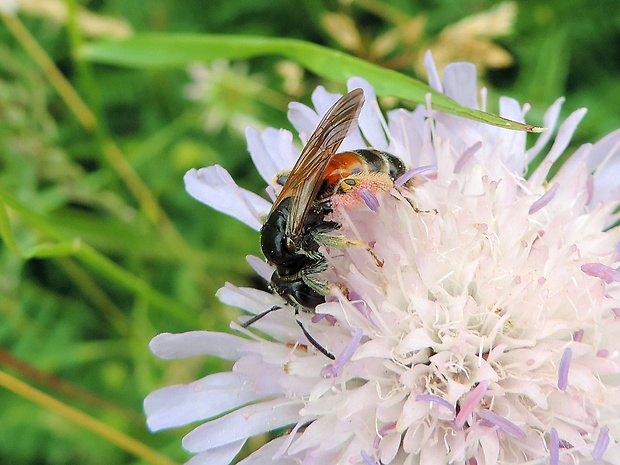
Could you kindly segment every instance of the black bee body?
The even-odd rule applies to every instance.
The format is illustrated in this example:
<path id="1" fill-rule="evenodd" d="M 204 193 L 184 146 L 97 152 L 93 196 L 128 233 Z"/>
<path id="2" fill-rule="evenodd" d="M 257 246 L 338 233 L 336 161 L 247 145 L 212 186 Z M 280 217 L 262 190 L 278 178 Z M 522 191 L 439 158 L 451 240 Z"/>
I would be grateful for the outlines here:
<path id="1" fill-rule="evenodd" d="M 283 200 L 271 214 L 261 229 L 261 248 L 267 260 L 276 267 L 271 279 L 271 287 L 290 304 L 297 309 L 312 312 L 317 305 L 324 302 L 326 293 L 325 284 L 312 276 L 326 269 L 326 259 L 319 251 L 320 244 L 320 235 L 329 233 L 339 228 L 339 223 L 325 220 L 325 216 L 331 213 L 330 202 L 326 201 L 313 205 L 304 220 L 301 233 L 295 237 L 288 237 L 286 233 L 286 223 L 288 219 L 291 199 L 287 198 Z"/>

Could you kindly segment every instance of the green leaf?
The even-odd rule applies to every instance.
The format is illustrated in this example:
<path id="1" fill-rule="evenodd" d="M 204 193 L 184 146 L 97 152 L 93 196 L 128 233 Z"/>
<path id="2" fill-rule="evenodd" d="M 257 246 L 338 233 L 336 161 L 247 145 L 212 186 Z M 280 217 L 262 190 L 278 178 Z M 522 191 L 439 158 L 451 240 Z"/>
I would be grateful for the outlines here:
<path id="1" fill-rule="evenodd" d="M 51 257 L 74 256 L 98 273 L 130 290 L 166 313 L 187 324 L 195 324 L 195 320 L 192 316 L 196 310 L 163 294 L 151 286 L 144 280 L 126 270 L 78 238 L 70 236 L 51 223 L 42 215 L 34 211 L 7 191 L 1 184 L 0 186 L 0 236 L 14 252 L 21 257 L 28 258 L 34 257 L 39 258 Z M 14 210 L 23 220 L 58 242 L 46 241 L 32 247 L 25 253 L 21 252 L 12 232 L 10 223 L 6 214 L 5 205 Z"/>
<path id="2" fill-rule="evenodd" d="M 265 55 L 280 55 L 296 62 L 317 75 L 339 82 L 344 82 L 351 77 L 360 76 L 367 80 L 375 89 L 378 95 L 395 97 L 419 103 L 426 103 L 426 94 L 431 94 L 432 107 L 437 110 L 504 128 L 540 132 L 541 128 L 508 120 L 488 113 L 464 107 L 424 84 L 401 73 L 381 67 L 344 53 L 301 40 L 250 36 L 143 34 L 126 40 L 98 42 L 84 46 L 80 52 L 81 56 L 91 61 L 137 68 L 182 67 L 193 62 L 210 62 L 216 59 L 243 59 Z"/>
<path id="3" fill-rule="evenodd" d="M 0 238 L 6 245 L 10 251 L 16 255 L 21 256 L 21 252 L 13 234 L 12 231 L 9 218 L 6 209 L 5 205 L 1 196 L 0 197 Z"/>
<path id="4" fill-rule="evenodd" d="M 78 238 L 77 240 L 52 243 L 53 242 L 46 242 L 35 245 L 24 252 L 23 256 L 29 258 L 41 258 L 58 257 L 76 255 L 80 246 L 80 242 Z"/>

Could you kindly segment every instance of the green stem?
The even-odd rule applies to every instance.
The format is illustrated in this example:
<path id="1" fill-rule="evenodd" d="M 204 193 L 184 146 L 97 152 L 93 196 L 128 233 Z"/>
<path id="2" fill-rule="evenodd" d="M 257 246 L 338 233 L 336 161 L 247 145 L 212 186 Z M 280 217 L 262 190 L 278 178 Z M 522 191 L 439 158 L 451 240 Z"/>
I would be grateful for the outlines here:
<path id="1" fill-rule="evenodd" d="M 64 403 L 4 372 L 0 371 L 0 386 L 5 388 L 49 410 L 57 413 L 76 424 L 89 430 L 126 451 L 155 465 L 175 465 L 175 462 L 160 454 L 144 444 L 107 425 L 77 409 Z"/>
<path id="2" fill-rule="evenodd" d="M 156 308 L 191 326 L 195 326 L 195 309 L 178 302 L 156 291 L 147 283 L 121 267 L 78 238 L 73 238 L 48 221 L 41 215 L 33 211 L 5 190 L 3 186 L 0 186 L 0 212 L 4 211 L 4 203 L 20 214 L 25 221 L 56 240 L 58 244 L 53 244 L 45 247 L 42 256 L 66 256 L 73 255 L 93 270 L 142 297 Z M 17 247 L 8 222 L 1 221 L 0 233 L 4 241 Z M 45 248 L 52 248 L 57 245 L 56 253 L 50 254 L 45 252 Z M 21 257 L 39 256 L 35 253 L 25 254 L 16 249 Z M 39 250 L 41 246 L 33 248 L 35 252 Z"/>

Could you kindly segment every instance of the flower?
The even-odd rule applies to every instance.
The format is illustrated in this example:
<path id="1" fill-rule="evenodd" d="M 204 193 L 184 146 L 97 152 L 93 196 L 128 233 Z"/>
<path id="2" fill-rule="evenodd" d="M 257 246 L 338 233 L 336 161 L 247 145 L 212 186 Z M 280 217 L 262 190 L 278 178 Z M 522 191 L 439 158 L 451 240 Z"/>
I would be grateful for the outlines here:
<path id="1" fill-rule="evenodd" d="M 166 360 L 207 354 L 235 362 L 231 372 L 213 374 L 189 384 L 163 388 L 149 395 L 144 405 L 152 431 L 205 420 L 184 438 L 183 447 L 197 454 L 189 463 L 229 464 L 250 436 L 276 430 L 281 433 L 241 462 L 245 464 L 440 464 L 620 464 L 620 411 L 618 350 L 620 337 L 620 228 L 614 228 L 620 191 L 620 130 L 576 150 L 549 181 L 549 170 L 566 148 L 585 110 L 574 111 L 559 127 L 558 134 L 538 168 L 528 173 L 528 164 L 544 150 L 557 124 L 562 98 L 545 113 L 546 132 L 526 151 L 526 135 L 418 107 L 415 111 L 393 110 L 383 120 L 372 88 L 363 79 L 352 78 L 347 86 L 364 90 L 366 99 L 357 130 L 342 143 L 341 151 L 370 146 L 399 156 L 413 170 L 413 187 L 399 179 L 388 191 L 371 192 L 373 201 L 350 202 L 351 196 L 334 199 L 334 215 L 343 227 L 334 233 L 372 246 L 325 249 L 331 294 L 312 314 L 297 315 L 313 338 L 337 357 L 333 362 L 310 345 L 295 321 L 294 313 L 277 294 L 226 284 L 217 294 L 222 301 L 255 315 L 273 306 L 285 306 L 252 324 L 253 331 L 231 323 L 239 335 L 200 331 L 156 336 L 150 344 L 153 352 Z M 270 211 L 270 202 L 237 186 L 225 170 L 215 166 L 188 172 L 184 180 L 191 196 L 259 230 L 261 213 Z M 299 155 L 288 131 L 268 129 L 261 133 L 249 128 L 246 133 L 250 154 L 273 199 L 276 173 L 292 166 Z M 431 86 L 469 107 L 478 107 L 474 65 L 463 63 L 447 66 L 442 85 L 429 54 L 427 58 Z M 291 103 L 289 117 L 304 143 L 337 96 L 318 88 L 312 97 L 316 112 L 300 104 Z M 500 111 L 503 117 L 521 121 L 527 110 L 512 99 L 501 98 Z M 256 256 L 247 258 L 251 266 L 268 282 L 274 269 Z"/>

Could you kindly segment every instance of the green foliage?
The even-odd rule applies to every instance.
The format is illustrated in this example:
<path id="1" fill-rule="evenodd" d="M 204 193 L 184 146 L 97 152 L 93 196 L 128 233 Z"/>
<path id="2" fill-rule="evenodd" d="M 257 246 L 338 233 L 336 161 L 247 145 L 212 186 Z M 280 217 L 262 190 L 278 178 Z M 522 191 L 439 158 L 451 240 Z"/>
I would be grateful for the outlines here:
<path id="1" fill-rule="evenodd" d="M 286 39 L 244 36 L 208 35 L 197 36 L 153 35 L 144 35 L 122 42 L 115 41 L 87 46 L 82 54 L 85 58 L 98 62 L 136 67 L 176 67 L 199 61 L 211 62 L 219 58 L 233 59 L 248 58 L 268 54 L 277 54 L 298 62 L 305 68 L 321 76 L 342 82 L 354 76 L 363 76 L 373 86 L 379 95 L 407 99 L 424 105 L 426 94 L 432 94 L 433 108 L 457 115 L 508 128 L 525 129 L 522 125 L 488 114 L 463 107 L 427 86 L 402 74 L 369 63 L 352 56 L 302 41 Z"/>
<path id="2" fill-rule="evenodd" d="M 159 361 L 148 350 L 148 342 L 156 333 L 202 329 L 225 330 L 238 313 L 221 305 L 213 295 L 227 280 L 239 285 L 262 286 L 245 261 L 246 254 L 260 255 L 257 232 L 194 201 L 183 189 L 182 176 L 188 169 L 217 163 L 227 168 L 242 187 L 261 193 L 264 184 L 249 162 L 242 131 L 248 124 L 291 128 L 284 116 L 290 100 L 309 101 L 309 93 L 318 84 L 343 91 L 342 79 L 357 71 L 373 82 L 381 95 L 422 100 L 427 89 L 411 78 L 422 79 L 415 65 L 426 49 L 437 45 L 442 31 L 464 18 L 487 11 L 499 3 L 491 0 L 426 2 L 359 0 L 344 2 L 169 1 L 134 2 L 113 0 L 81 2 L 92 13 L 125 20 L 139 35 L 124 44 L 91 36 L 73 1 L 65 2 L 73 12 L 64 25 L 38 11 L 24 11 L 19 18 L 97 117 L 97 127 L 86 129 L 6 23 L 0 25 L 0 350 L 1 370 L 156 450 L 178 463 L 189 459 L 179 445 L 184 429 L 151 435 L 144 426 L 141 403 L 148 392 L 168 384 L 186 382 L 226 367 L 216 360 Z M 577 142 L 594 141 L 620 125 L 620 62 L 616 46 L 620 38 L 620 4 L 615 0 L 595 2 L 555 0 L 543 2 L 520 1 L 514 31 L 488 40 L 510 52 L 515 62 L 501 68 L 482 66 L 480 80 L 489 86 L 490 105 L 502 94 L 533 104 L 527 122 L 540 126 L 544 110 L 559 96 L 567 96 L 564 114 L 585 105 L 590 111 L 576 135 Z M 0 389 L 0 455 L 3 463 L 60 464 L 148 463 L 66 417 L 5 388 Z M 357 41 L 346 42 L 325 25 L 326 13 L 336 14 L 339 24 L 355 24 Z M 147 187 L 146 194 L 130 182 L 114 149 Z M 188 73 L 185 65 L 201 57 L 211 62 Z M 379 38 L 396 37 L 392 46 L 379 53 Z M 265 37 L 259 51 L 248 36 Z M 107 64 L 77 58 L 85 55 Z M 156 62 L 167 67 L 144 68 Z"/>

